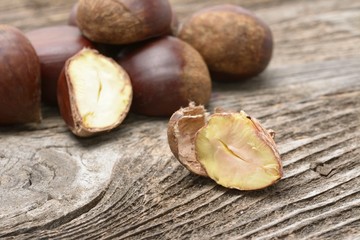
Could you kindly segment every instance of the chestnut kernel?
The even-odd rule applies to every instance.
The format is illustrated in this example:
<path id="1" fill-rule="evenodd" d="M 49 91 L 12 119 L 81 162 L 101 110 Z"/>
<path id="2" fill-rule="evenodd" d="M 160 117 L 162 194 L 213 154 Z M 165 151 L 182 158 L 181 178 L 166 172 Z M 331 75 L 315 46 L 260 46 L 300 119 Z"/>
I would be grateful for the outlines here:
<path id="1" fill-rule="evenodd" d="M 273 43 L 271 30 L 265 23 L 251 12 L 239 6 L 233 5 L 218 5 L 201 10 L 195 13 L 183 22 L 179 30 L 177 36 L 181 39 L 187 42 L 197 49 L 204 58 L 212 75 L 213 79 L 221 81 L 235 81 L 255 76 L 262 72 L 270 62 L 272 55 Z"/>
<path id="2" fill-rule="evenodd" d="M 99 54 L 96 50 L 84 49 L 66 61 L 64 68 L 58 82 L 58 100 L 61 115 L 72 132 L 79 137 L 85 137 L 106 131 L 109 131 L 121 124 L 128 112 L 132 101 L 132 89 L 129 77 L 125 70 L 112 59 Z"/>
<path id="3" fill-rule="evenodd" d="M 0 25 L 0 111 L 0 124 L 3 125 L 34 122 L 40 122 L 41 118 L 40 101 L 41 96 L 40 81 L 40 65 L 39 60 L 33 47 L 30 42 L 21 31 L 13 27 L 5 25 Z"/>
<path id="4" fill-rule="evenodd" d="M 199 53 L 188 44 L 174 37 L 168 36 L 148 41 L 135 47 L 126 49 L 119 56 L 118 62 L 128 73 L 131 79 L 134 92 L 132 111 L 141 114 L 149 116 L 158 116 L 167 117 L 182 106 L 187 106 L 191 100 L 198 104 L 207 104 L 211 95 L 211 79 L 206 65 Z"/>
<path id="5" fill-rule="evenodd" d="M 85 47 L 93 47 L 92 43 L 82 35 L 77 27 L 64 25 L 60 25 L 60 26 L 44 27 L 27 32 L 26 35 L 34 47 L 40 60 L 41 68 L 41 76 L 42 84 L 41 88 L 42 92 L 42 98 L 44 102 L 55 105 L 57 104 L 57 82 L 66 60 L 68 59 Z"/>
<path id="6" fill-rule="evenodd" d="M 144 1 L 132 0 L 119 0 L 115 1 L 109 0 L 79 0 L 77 12 L 77 22 L 78 26 L 85 36 L 95 42 L 114 44 L 127 44 L 141 41 L 150 38 L 166 34 L 170 31 L 171 25 L 172 11 L 168 0 L 148 0 Z"/>
<path id="7" fill-rule="evenodd" d="M 168 139 L 170 147 L 176 158 L 192 172 L 209 177 L 224 187 L 242 190 L 255 190 L 267 187 L 277 182 L 282 176 L 282 166 L 279 153 L 272 137 L 273 132 L 265 129 L 256 119 L 249 116 L 244 111 L 238 112 L 234 112 L 218 111 L 209 116 L 201 106 L 195 106 L 190 104 L 187 108 L 181 109 L 174 113 L 169 122 L 168 127 Z"/>

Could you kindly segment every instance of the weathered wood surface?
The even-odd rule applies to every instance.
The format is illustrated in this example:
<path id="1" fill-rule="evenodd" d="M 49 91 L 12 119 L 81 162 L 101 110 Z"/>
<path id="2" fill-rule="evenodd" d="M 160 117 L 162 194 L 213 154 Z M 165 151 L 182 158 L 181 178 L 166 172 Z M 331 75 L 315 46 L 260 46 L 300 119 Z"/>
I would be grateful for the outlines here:
<path id="1" fill-rule="evenodd" d="M 233 109 L 243 109 L 277 132 L 277 141 L 283 160 L 285 177 L 278 184 L 262 191 L 246 192 L 226 189 L 216 185 L 212 180 L 192 175 L 177 162 L 171 154 L 166 141 L 166 128 L 167 120 L 131 115 L 120 128 L 108 134 L 90 139 L 77 139 L 71 135 L 55 109 L 44 107 L 44 121 L 39 125 L 30 125 L 7 128 L 0 128 L 0 238 L 19 239 L 109 239 L 114 237 L 120 239 L 235 239 L 251 238 L 260 239 L 288 238 L 297 239 L 351 239 L 360 237 L 360 1 L 311 0 L 228 0 L 227 3 L 237 3 L 249 8 L 271 25 L 274 34 L 276 47 L 271 65 L 261 76 L 242 83 L 232 84 L 215 84 L 210 107 L 221 106 Z M 37 27 L 65 23 L 70 9 L 74 1 L 18 0 L 6 1 L 0 0 L 0 22 L 14 25 L 25 31 Z M 171 0 L 181 19 L 201 7 L 225 2 L 218 0 L 204 1 L 186 0 Z"/>

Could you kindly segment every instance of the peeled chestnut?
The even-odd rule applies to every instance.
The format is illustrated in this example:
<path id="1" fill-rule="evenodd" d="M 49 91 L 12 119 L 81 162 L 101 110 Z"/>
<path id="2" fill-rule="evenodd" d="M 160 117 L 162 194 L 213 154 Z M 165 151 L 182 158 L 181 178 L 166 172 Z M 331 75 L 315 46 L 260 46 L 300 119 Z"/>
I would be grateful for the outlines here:
<path id="1" fill-rule="evenodd" d="M 258 120 L 247 115 L 244 111 L 236 112 L 217 110 L 212 114 L 207 113 L 203 106 L 195 106 L 192 102 L 188 107 L 182 108 L 175 112 L 170 118 L 168 126 L 168 140 L 170 148 L 176 158 L 190 171 L 196 174 L 209 177 L 224 187 L 242 190 L 255 190 L 265 188 L 279 181 L 283 175 L 281 159 L 275 143 L 273 139 L 274 135 L 274 131 L 265 129 Z"/>
<path id="2" fill-rule="evenodd" d="M 85 36 L 95 42 L 114 44 L 127 44 L 140 41 L 157 36 L 163 35 L 168 33 L 171 27 L 172 11 L 168 0 L 119 0 L 115 1 L 109 0 L 79 0 L 77 12 L 77 22 L 78 26 Z"/>
<path id="3" fill-rule="evenodd" d="M 58 82 L 58 99 L 60 112 L 64 120 L 72 132 L 79 137 L 85 137 L 111 130 L 121 124 L 125 118 L 131 105 L 132 97 L 132 89 L 130 80 L 128 75 L 123 68 L 118 65 L 115 61 L 100 54 L 96 50 L 84 49 L 66 61 L 64 68 Z"/>
<path id="4" fill-rule="evenodd" d="M 46 27 L 27 32 L 26 35 L 34 47 L 41 63 L 42 95 L 44 102 L 51 104 L 57 104 L 57 83 L 58 79 L 66 60 L 74 55 L 85 47 L 92 47 L 92 43 L 82 35 L 78 28 L 73 26 L 62 25 L 60 26 Z"/>
<path id="5" fill-rule="evenodd" d="M 179 30 L 177 36 L 197 49 L 204 58 L 214 79 L 224 81 L 239 80 L 257 75 L 263 71 L 267 66 L 271 59 L 273 46 L 272 34 L 268 26 L 251 12 L 238 6 L 232 5 L 219 5 L 201 10 L 195 13 L 183 22 Z"/>
<path id="6" fill-rule="evenodd" d="M 0 25 L 0 110 L 0 124 L 2 125 L 33 122 L 40 122 L 41 118 L 40 101 L 41 94 L 40 85 L 40 65 L 39 60 L 33 47 L 29 41 L 20 30 L 10 26 L 4 25 Z"/>
<path id="7" fill-rule="evenodd" d="M 206 65 L 199 53 L 188 44 L 174 37 L 169 36 L 145 42 L 125 51 L 119 55 L 118 63 L 127 71 L 131 79 L 134 92 L 132 110 L 137 113 L 149 116 L 169 116 L 181 106 L 187 106 L 191 100 L 199 104 L 207 104 L 211 95 L 211 79 Z"/>

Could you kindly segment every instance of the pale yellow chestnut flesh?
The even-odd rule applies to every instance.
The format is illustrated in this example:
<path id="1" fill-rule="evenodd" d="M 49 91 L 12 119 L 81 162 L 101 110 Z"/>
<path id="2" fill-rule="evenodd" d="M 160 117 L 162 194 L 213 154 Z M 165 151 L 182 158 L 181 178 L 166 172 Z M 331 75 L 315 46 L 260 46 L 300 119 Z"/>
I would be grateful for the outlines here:
<path id="1" fill-rule="evenodd" d="M 124 69 L 113 60 L 98 53 L 97 51 L 89 49 L 84 49 L 67 61 L 64 69 L 58 83 L 58 100 L 61 114 L 69 127 L 74 134 L 81 137 L 90 136 L 97 133 L 111 130 L 119 125 L 125 118 L 129 110 L 132 99 L 132 88 L 130 79 Z"/>
<path id="2" fill-rule="evenodd" d="M 239 112 L 234 112 L 218 111 L 210 116 L 203 110 L 199 110 L 199 106 L 189 105 L 189 107 L 177 111 L 169 121 L 168 134 L 168 138 L 171 149 L 177 159 L 192 172 L 200 175 L 209 177 L 224 187 L 242 190 L 255 190 L 267 187 L 277 182 L 282 176 L 282 166 L 280 156 L 273 138 L 274 134 L 272 130 L 266 130 L 256 119 L 249 116 L 243 111 Z"/>

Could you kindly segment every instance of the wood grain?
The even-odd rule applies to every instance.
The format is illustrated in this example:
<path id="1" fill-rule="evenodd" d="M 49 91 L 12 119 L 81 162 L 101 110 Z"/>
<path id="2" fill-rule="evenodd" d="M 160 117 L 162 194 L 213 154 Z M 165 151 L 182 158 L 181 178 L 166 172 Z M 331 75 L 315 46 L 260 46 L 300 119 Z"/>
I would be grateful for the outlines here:
<path id="1" fill-rule="evenodd" d="M 258 77 L 239 83 L 226 84 L 214 83 L 214 90 L 209 108 L 213 110 L 217 106 L 238 110 L 242 109 L 276 131 L 276 138 L 284 165 L 284 178 L 276 185 L 260 191 L 246 192 L 226 189 L 217 185 L 213 181 L 191 174 L 175 160 L 168 147 L 166 137 L 167 119 L 151 118 L 131 114 L 119 128 L 108 134 L 89 139 L 77 139 L 70 133 L 54 108 L 43 107 L 44 121 L 40 124 L 0 128 L 0 238 L 10 239 L 265 239 L 355 239 L 360 236 L 360 2 L 348 0 L 341 1 L 331 0 L 307 1 L 303 0 L 228 0 L 227 3 L 239 4 L 252 10 L 269 24 L 274 34 L 276 46 L 273 59 L 268 69 Z M 66 23 L 69 11 L 74 1 L 59 2 L 14 0 L 10 2 L 0 1 L 0 22 L 16 26 L 25 31 L 42 26 Z M 171 0 L 181 20 L 193 12 L 206 6 L 224 3 L 220 1 Z"/>

